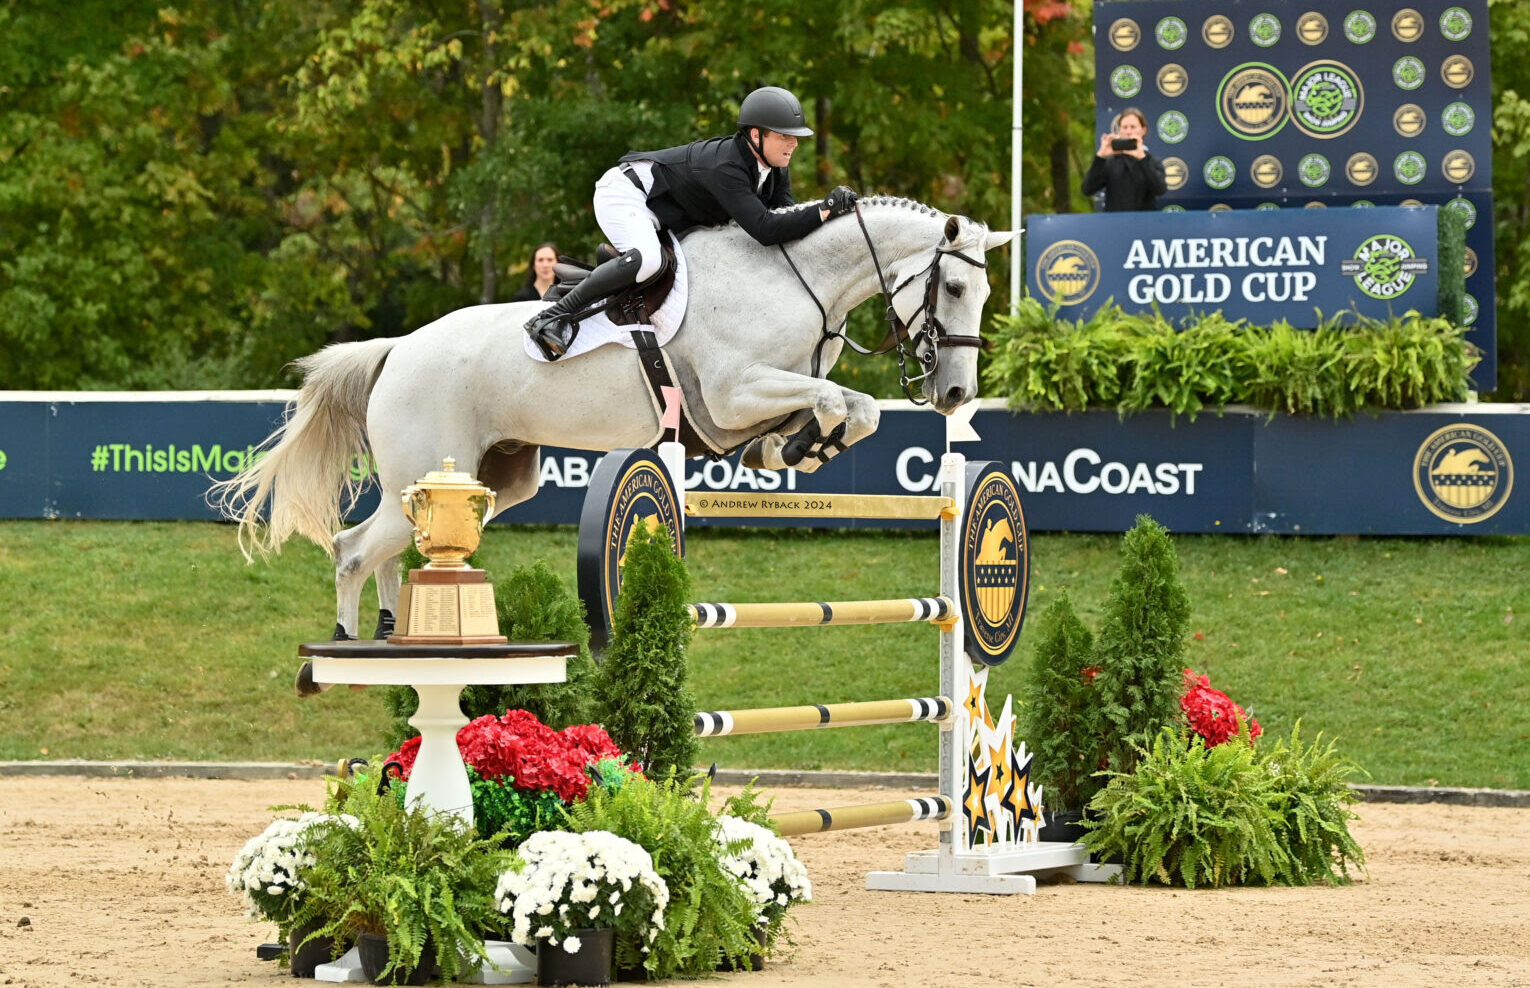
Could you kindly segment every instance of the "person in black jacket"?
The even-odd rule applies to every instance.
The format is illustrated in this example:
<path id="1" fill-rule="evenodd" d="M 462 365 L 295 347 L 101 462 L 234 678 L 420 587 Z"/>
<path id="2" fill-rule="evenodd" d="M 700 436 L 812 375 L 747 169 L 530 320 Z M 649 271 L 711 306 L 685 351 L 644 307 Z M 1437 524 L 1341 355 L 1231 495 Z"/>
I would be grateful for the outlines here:
<path id="1" fill-rule="evenodd" d="M 788 167 L 799 138 L 811 135 L 798 99 L 780 87 L 766 87 L 750 92 L 741 105 L 737 133 L 662 150 L 629 152 L 595 184 L 594 207 L 597 223 L 620 255 L 601 264 L 571 291 L 525 323 L 527 331 L 549 361 L 564 355 L 577 332 L 576 315 L 595 301 L 656 274 L 661 264 L 658 229 L 669 229 L 679 235 L 696 226 L 722 225 L 732 219 L 761 244 L 772 245 L 803 237 L 829 219 L 850 212 L 858 196 L 849 187 L 838 187 L 816 208 L 771 212 L 794 204 Z"/>
<path id="2" fill-rule="evenodd" d="M 511 301 L 537 301 L 544 297 L 555 281 L 554 267 L 558 261 L 558 250 L 553 242 L 543 242 L 534 249 L 532 259 L 526 271 L 524 285 L 512 296 Z"/>
<path id="3" fill-rule="evenodd" d="M 1102 135 L 1099 147 L 1083 182 L 1082 192 L 1091 196 L 1104 189 L 1106 211 L 1132 211 L 1156 209 L 1158 196 L 1166 191 L 1165 171 L 1162 162 L 1148 152 L 1143 140 L 1146 133 L 1146 122 L 1141 110 L 1129 107 L 1117 117 L 1111 132 Z M 1135 141 L 1133 146 L 1116 151 L 1115 144 Z"/>

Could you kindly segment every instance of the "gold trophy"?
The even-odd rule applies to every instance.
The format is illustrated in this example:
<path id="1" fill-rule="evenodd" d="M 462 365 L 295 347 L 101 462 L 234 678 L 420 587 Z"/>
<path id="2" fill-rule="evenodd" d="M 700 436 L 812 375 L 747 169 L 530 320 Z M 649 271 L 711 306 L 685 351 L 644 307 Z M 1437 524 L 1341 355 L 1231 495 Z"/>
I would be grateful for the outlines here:
<path id="1" fill-rule="evenodd" d="M 493 590 L 482 570 L 470 568 L 464 560 L 477 549 L 485 521 L 492 515 L 496 496 L 469 474 L 456 472 L 454 459 L 445 457 L 442 470 L 432 471 L 402 492 L 403 511 L 414 525 L 414 545 L 429 559 L 425 567 L 411 570 L 401 590 L 396 633 L 386 638 L 389 644 L 416 645 L 429 644 L 452 645 L 499 644 L 508 640 L 499 633 Z"/>

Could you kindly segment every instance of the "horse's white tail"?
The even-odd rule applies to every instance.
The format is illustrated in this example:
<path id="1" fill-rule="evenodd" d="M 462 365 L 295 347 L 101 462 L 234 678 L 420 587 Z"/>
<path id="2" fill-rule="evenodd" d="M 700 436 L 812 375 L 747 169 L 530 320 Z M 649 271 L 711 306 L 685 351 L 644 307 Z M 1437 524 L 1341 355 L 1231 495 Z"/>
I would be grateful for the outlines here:
<path id="1" fill-rule="evenodd" d="M 367 463 L 368 446 L 365 423 L 370 393 L 385 359 L 397 340 L 390 337 L 332 345 L 294 363 L 305 375 L 297 399 L 288 407 L 286 419 L 260 446 L 248 467 L 231 479 L 216 484 L 208 492 L 208 501 L 229 519 L 239 522 L 239 544 L 247 559 L 276 552 L 291 534 L 302 534 L 332 554 L 332 537 L 341 525 L 342 512 L 352 508 L 364 484 L 350 473 L 354 456 Z M 262 509 L 269 499 L 268 521 L 261 526 Z"/>

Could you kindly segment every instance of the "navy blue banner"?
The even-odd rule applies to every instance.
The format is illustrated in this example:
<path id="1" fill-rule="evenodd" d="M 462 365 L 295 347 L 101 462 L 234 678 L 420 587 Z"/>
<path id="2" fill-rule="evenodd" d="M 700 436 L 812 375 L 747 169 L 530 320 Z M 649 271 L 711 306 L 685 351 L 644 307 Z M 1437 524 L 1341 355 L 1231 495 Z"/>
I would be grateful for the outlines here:
<path id="1" fill-rule="evenodd" d="M 1028 290 L 1068 319 L 1086 318 L 1111 299 L 1128 311 L 1160 311 L 1175 319 L 1217 311 L 1261 326 L 1284 320 L 1300 327 L 1314 327 L 1319 318 L 1342 314 L 1348 323 L 1360 315 L 1381 319 L 1410 310 L 1433 316 L 1438 310 L 1437 207 L 1379 207 L 1360 211 L 1237 211 L 1121 214 L 1033 215 L 1026 219 L 1026 266 Z"/>
<path id="2" fill-rule="evenodd" d="M 1173 422 L 1167 413 L 1146 413 L 1122 420 L 1113 412 L 1014 415 L 989 399 L 973 420 L 982 441 L 958 446 L 971 459 L 999 460 L 1014 479 L 1032 531 L 1125 531 L 1144 512 L 1179 532 L 1441 534 L 1530 534 L 1530 483 L 1516 477 L 1519 466 L 1530 463 L 1530 406 L 1461 405 L 1338 421 L 1278 416 L 1243 410 Z M 283 414 L 281 401 L 9 400 L 0 394 L 0 518 L 207 519 L 215 516 L 202 499 L 211 480 L 231 477 Z M 920 493 L 933 491 L 944 442 L 944 419 L 902 403 L 887 403 L 879 431 L 815 474 L 750 470 L 733 460 L 687 462 L 686 488 L 713 491 Z M 555 448 L 543 450 L 540 494 L 496 518 L 497 523 L 576 524 L 599 454 Z M 711 519 L 705 524 L 803 526 L 805 521 Z M 821 527 L 899 527 L 897 522 L 824 520 Z M 374 490 L 354 517 L 361 518 L 378 504 Z"/>

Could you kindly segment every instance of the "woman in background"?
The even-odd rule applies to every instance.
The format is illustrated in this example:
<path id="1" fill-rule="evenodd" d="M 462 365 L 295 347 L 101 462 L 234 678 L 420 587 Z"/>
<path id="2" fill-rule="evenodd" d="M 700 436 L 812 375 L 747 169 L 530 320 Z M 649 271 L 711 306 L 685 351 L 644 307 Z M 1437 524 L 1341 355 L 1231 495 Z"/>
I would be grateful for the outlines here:
<path id="1" fill-rule="evenodd" d="M 512 297 L 511 301 L 536 301 L 541 299 L 552 286 L 554 282 L 554 269 L 558 256 L 556 245 L 551 242 L 544 242 L 535 248 L 530 264 L 527 269 L 524 284 L 518 292 Z"/>

